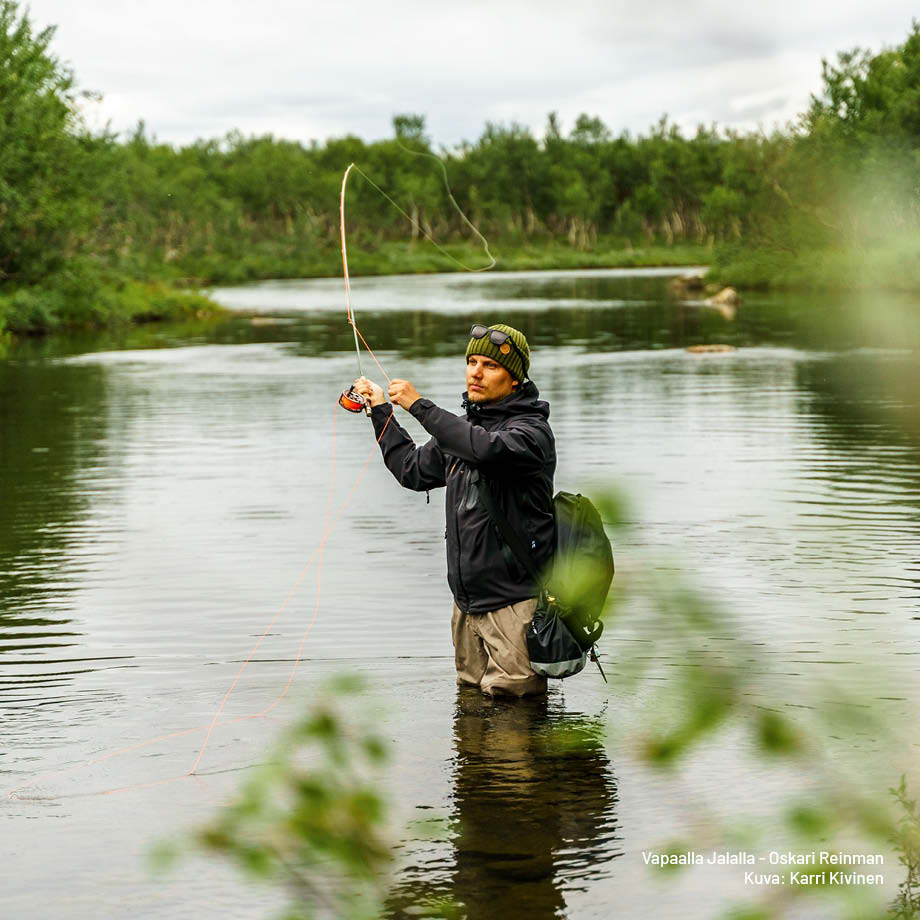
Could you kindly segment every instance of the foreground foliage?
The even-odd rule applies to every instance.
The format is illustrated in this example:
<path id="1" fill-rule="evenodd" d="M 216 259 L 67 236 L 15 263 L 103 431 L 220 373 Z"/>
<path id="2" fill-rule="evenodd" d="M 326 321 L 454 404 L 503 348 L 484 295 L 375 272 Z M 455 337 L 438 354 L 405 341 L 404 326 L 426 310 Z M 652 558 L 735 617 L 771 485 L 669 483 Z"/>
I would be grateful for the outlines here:
<path id="1" fill-rule="evenodd" d="M 387 754 L 385 743 L 364 717 L 358 715 L 356 695 L 363 685 L 354 678 L 342 678 L 330 683 L 322 700 L 312 705 L 306 715 L 286 730 L 269 755 L 269 762 L 257 770 L 232 804 L 217 813 L 211 823 L 197 831 L 193 841 L 197 846 L 236 865 L 248 877 L 283 887 L 289 898 L 284 920 L 306 920 L 317 916 L 366 920 L 378 916 L 386 870 L 392 856 L 383 829 L 386 808 L 378 785 Z M 164 845 L 153 855 L 161 865 L 170 863 L 182 852 L 173 845 Z"/>

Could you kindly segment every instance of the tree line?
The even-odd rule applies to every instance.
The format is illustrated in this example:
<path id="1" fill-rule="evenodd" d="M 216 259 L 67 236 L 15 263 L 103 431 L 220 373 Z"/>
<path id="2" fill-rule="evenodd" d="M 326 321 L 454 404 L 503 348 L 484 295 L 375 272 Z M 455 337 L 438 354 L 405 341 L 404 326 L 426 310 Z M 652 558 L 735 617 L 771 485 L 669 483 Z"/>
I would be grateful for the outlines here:
<path id="1" fill-rule="evenodd" d="M 690 138 L 664 119 L 644 137 L 614 136 L 598 118 L 582 115 L 565 136 L 554 113 L 549 115 L 545 137 L 538 138 L 521 125 L 487 124 L 478 141 L 434 152 L 422 115 L 395 115 L 393 138 L 374 142 L 351 136 L 308 145 L 271 136 L 245 137 L 238 133 L 177 148 L 154 140 L 141 124 L 127 141 L 96 139 L 96 156 L 105 164 L 96 200 L 101 210 L 87 245 L 91 251 L 140 273 L 169 272 L 200 281 L 239 281 L 275 275 L 330 274 L 338 271 L 338 196 L 344 170 L 353 161 L 400 206 L 398 210 L 357 173 L 349 182 L 348 227 L 354 254 L 372 270 L 386 270 L 385 260 L 373 261 L 373 254 L 393 243 L 413 248 L 432 238 L 442 244 L 475 244 L 474 233 L 460 212 L 497 246 L 557 243 L 587 253 L 602 242 L 615 248 L 686 243 L 707 246 L 741 238 L 751 224 L 751 207 L 761 190 L 760 170 L 783 148 L 779 140 L 760 135 L 742 136 L 701 128 Z"/>
<path id="2" fill-rule="evenodd" d="M 430 237 L 459 253 L 471 253 L 476 240 L 451 198 L 491 242 L 500 259 L 522 247 L 547 251 L 549 264 L 593 264 L 640 247 L 663 247 L 659 262 L 680 245 L 712 262 L 723 278 L 749 284 L 830 284 L 844 279 L 855 252 L 882 276 L 920 285 L 916 243 L 920 220 L 920 28 L 915 21 L 904 43 L 877 53 L 851 50 L 824 64 L 821 90 L 795 124 L 768 132 L 737 132 L 704 125 L 688 136 L 665 117 L 644 134 L 614 133 L 600 118 L 582 113 L 568 131 L 551 112 L 541 137 L 519 124 L 487 123 L 477 140 L 435 150 L 420 114 L 396 114 L 391 138 L 370 143 L 351 135 L 307 143 L 270 136 L 247 137 L 237 132 L 179 147 L 155 140 L 141 122 L 129 137 L 89 130 L 82 119 L 76 77 L 50 50 L 54 29 L 36 30 L 16 0 L 0 0 L 0 323 L 41 326 L 45 320 L 103 287 L 117 300 L 118 292 L 134 284 L 135 312 L 145 312 L 137 284 L 201 284 L 338 272 L 338 193 L 344 168 L 353 161 L 398 204 L 404 215 L 357 174 L 349 187 L 349 226 L 356 273 L 451 268 L 424 240 Z"/>

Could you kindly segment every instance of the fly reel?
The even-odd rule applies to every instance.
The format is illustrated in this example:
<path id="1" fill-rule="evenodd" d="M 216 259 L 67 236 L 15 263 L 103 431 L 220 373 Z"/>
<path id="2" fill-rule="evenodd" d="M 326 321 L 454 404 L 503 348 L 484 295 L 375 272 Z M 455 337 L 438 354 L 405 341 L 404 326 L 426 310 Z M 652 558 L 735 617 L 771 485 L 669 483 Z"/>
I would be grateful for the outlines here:
<path id="1" fill-rule="evenodd" d="M 338 400 L 339 405 L 348 411 L 355 413 L 365 412 L 365 414 L 370 415 L 370 402 L 366 397 L 359 393 L 351 386 L 341 394 Z"/>

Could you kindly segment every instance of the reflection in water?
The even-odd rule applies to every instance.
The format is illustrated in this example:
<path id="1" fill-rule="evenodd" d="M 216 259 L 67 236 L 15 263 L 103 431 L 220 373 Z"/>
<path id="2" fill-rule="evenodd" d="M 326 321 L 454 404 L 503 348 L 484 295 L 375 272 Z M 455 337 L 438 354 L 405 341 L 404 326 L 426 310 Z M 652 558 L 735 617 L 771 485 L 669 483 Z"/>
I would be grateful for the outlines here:
<path id="1" fill-rule="evenodd" d="M 408 917 L 419 910 L 419 903 L 445 897 L 458 906 L 459 916 L 471 920 L 551 917 L 564 915 L 566 890 L 581 888 L 607 875 L 608 863 L 621 853 L 615 815 L 616 787 L 603 742 L 603 720 L 562 711 L 561 695 L 542 699 L 488 700 L 477 689 L 459 689 L 454 722 L 453 809 L 450 818 L 450 853 L 445 862 L 407 868 L 390 901 L 389 916 Z"/>
<path id="2" fill-rule="evenodd" d="M 827 424 L 828 429 L 839 446 L 850 449 L 857 445 L 897 449 L 904 460 L 910 461 L 915 472 L 920 468 L 920 402 L 920 363 L 915 352 L 906 347 L 896 351 L 855 351 L 819 364 L 803 364 L 799 371 L 800 383 L 809 393 L 813 408 Z"/>
<path id="3" fill-rule="evenodd" d="M 68 549 L 80 539 L 79 526 L 86 515 L 90 500 L 78 480 L 83 471 L 98 465 L 106 433 L 106 388 L 103 368 L 61 368 L 51 377 L 44 365 L 27 362 L 0 362 L 0 478 L 5 494 L 0 504 L 0 706 L 6 708 L 37 699 L 42 687 L 55 694 L 72 679 L 75 670 L 87 671 L 86 656 L 64 650 L 77 645 L 82 631 L 72 626 L 68 603 L 80 572 L 63 562 Z M 82 662 L 75 668 L 67 667 L 70 660 Z"/>

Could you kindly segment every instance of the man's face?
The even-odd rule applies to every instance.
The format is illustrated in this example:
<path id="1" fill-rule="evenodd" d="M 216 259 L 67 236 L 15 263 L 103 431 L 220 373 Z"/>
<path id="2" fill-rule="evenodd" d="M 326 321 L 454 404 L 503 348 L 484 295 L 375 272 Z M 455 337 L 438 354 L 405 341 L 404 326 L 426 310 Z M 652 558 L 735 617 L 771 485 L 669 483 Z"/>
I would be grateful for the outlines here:
<path id="1" fill-rule="evenodd" d="M 497 401 L 511 394 L 517 382 L 506 369 L 489 357 L 474 354 L 467 357 L 466 378 L 467 393 L 470 401 L 474 403 L 489 403 Z"/>

